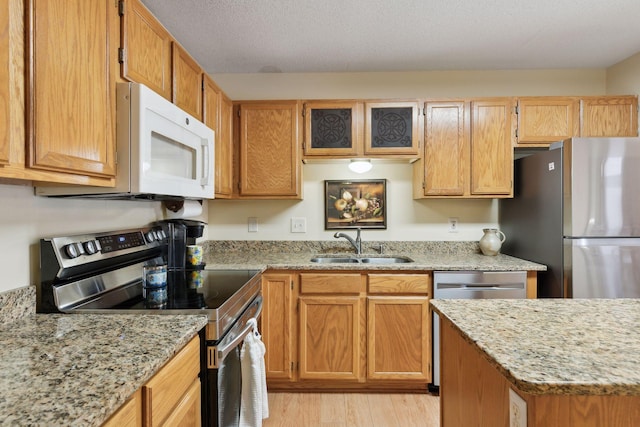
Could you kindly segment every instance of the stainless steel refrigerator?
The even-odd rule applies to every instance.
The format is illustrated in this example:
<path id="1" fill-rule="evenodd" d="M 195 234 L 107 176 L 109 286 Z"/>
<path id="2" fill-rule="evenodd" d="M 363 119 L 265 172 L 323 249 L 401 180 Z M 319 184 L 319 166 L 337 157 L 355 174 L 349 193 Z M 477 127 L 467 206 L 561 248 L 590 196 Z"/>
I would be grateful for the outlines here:
<path id="1" fill-rule="evenodd" d="M 547 265 L 548 270 L 538 274 L 538 297 L 594 298 L 640 298 L 640 138 L 572 138 L 552 145 L 548 151 L 541 151 L 516 160 L 514 175 L 514 198 L 499 201 L 499 225 L 507 238 L 501 249 L 502 253 Z"/>

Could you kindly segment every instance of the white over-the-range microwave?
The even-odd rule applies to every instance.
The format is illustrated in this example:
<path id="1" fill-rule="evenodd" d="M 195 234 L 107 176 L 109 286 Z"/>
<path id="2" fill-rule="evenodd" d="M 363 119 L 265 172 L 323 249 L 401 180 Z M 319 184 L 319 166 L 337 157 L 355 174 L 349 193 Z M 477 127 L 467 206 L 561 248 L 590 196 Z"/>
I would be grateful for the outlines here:
<path id="1" fill-rule="evenodd" d="M 116 122 L 117 153 L 116 187 L 74 186 L 36 186 L 36 194 L 44 196 L 125 199 L 148 199 L 152 200 L 175 199 L 214 199 L 214 131 L 203 123 L 142 84 L 134 83 L 119 83 L 117 87 Z"/>

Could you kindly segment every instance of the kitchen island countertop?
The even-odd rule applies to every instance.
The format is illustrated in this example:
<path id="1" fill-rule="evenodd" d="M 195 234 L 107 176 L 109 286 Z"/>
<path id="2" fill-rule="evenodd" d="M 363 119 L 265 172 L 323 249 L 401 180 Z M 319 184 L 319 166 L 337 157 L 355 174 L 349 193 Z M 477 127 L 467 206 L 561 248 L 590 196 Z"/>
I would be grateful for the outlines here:
<path id="1" fill-rule="evenodd" d="M 478 348 L 484 357 L 519 390 L 530 394 L 581 395 L 627 395 L 640 396 L 640 331 L 640 299 L 540 299 L 536 300 L 431 300 L 435 311 L 451 321 L 465 341 Z"/>
<path id="2" fill-rule="evenodd" d="M 99 426 L 159 369 L 208 323 L 205 315 L 146 315 L 34 314 L 3 325 L 0 331 L 0 425 L 60 425 Z"/>

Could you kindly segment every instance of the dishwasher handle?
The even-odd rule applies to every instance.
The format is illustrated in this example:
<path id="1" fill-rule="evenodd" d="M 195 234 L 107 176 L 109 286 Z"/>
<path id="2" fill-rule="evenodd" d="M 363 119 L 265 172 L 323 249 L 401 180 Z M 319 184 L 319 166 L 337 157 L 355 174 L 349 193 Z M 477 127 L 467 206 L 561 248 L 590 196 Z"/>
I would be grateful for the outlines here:
<path id="1" fill-rule="evenodd" d="M 524 289 L 526 284 L 519 282 L 517 283 L 499 283 L 495 284 L 489 283 L 476 284 L 472 283 L 437 283 L 436 285 L 437 289 L 458 290 L 497 290 L 520 289 Z"/>

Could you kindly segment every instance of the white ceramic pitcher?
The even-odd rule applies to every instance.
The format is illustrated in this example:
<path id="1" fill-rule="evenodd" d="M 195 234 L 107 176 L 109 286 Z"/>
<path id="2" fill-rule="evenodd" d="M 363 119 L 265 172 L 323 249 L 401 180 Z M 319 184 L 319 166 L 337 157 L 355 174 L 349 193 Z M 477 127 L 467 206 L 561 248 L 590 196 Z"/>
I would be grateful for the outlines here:
<path id="1" fill-rule="evenodd" d="M 502 243 L 505 241 L 506 237 L 503 232 L 497 229 L 493 228 L 487 228 L 483 230 L 484 234 L 482 238 L 480 239 L 479 244 L 481 250 L 484 255 L 493 256 L 499 254 Z"/>

